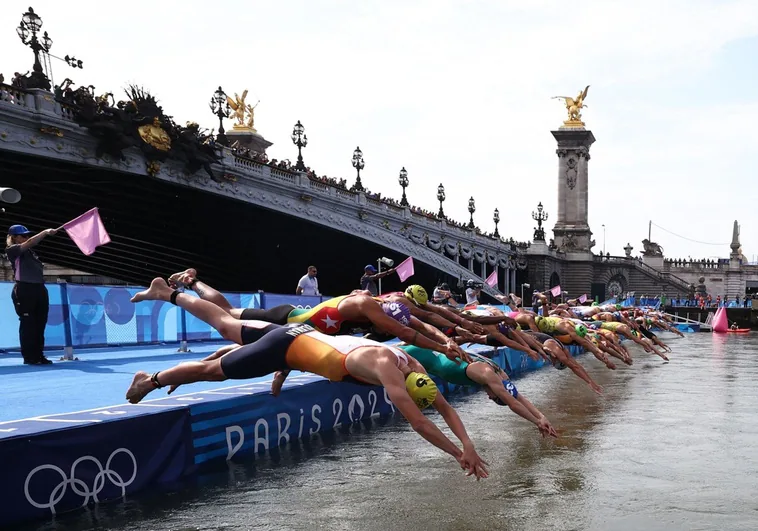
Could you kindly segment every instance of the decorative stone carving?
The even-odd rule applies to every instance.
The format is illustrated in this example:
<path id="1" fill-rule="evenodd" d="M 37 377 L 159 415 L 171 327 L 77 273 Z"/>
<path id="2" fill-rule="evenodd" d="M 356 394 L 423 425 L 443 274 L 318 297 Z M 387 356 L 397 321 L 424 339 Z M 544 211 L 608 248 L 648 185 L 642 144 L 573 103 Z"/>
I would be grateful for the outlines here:
<path id="1" fill-rule="evenodd" d="M 566 168 L 566 179 L 568 188 L 573 190 L 576 185 L 577 177 L 577 161 L 574 157 L 567 159 Z"/>
<path id="2" fill-rule="evenodd" d="M 647 239 L 642 240 L 644 249 L 642 253 L 644 256 L 651 257 L 656 257 L 663 256 L 663 248 L 658 244 Z"/>

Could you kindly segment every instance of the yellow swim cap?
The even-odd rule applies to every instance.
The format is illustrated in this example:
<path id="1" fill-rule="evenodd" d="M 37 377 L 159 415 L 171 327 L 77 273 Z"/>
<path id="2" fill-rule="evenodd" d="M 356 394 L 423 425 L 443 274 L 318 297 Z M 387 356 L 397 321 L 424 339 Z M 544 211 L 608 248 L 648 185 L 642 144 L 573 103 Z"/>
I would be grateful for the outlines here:
<path id="1" fill-rule="evenodd" d="M 428 299 L 428 295 L 425 289 L 420 285 L 412 285 L 407 287 L 404 293 L 407 298 L 419 305 L 423 305 L 427 303 Z"/>
<path id="2" fill-rule="evenodd" d="M 431 405 L 437 396 L 438 388 L 432 379 L 426 374 L 415 372 L 411 372 L 406 379 L 406 387 L 411 397 L 418 407 L 422 410 Z"/>

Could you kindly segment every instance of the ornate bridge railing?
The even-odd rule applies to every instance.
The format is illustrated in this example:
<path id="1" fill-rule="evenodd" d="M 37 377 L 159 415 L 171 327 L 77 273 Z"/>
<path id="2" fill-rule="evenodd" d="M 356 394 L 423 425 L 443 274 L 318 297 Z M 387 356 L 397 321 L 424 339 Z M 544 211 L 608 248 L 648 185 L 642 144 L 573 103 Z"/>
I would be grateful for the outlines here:
<path id="1" fill-rule="evenodd" d="M 210 172 L 198 171 L 188 173 L 182 161 L 169 159 L 157 161 L 144 146 L 123 148 L 123 160 L 108 154 L 97 156 L 97 139 L 76 121 L 78 107 L 55 98 L 48 90 L 24 89 L 2 84 L 0 88 L 0 149 L 150 177 L 223 195 L 295 216 L 353 234 L 407 254 L 460 278 L 484 279 L 489 268 L 506 269 L 504 291 L 515 289 L 515 270 L 526 268 L 526 261 L 514 243 L 483 234 L 448 220 L 428 216 L 404 206 L 340 188 L 309 177 L 306 173 L 277 168 L 238 154 L 232 149 L 215 144 L 219 159 L 209 165 Z M 494 294 L 498 292 L 485 285 L 485 291 Z"/>

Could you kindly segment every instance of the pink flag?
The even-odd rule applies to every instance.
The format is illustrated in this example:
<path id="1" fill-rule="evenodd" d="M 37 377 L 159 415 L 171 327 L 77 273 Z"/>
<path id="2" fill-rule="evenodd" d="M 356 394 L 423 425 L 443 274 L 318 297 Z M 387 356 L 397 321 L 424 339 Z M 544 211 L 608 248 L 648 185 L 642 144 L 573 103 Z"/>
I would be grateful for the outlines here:
<path id="1" fill-rule="evenodd" d="M 409 257 L 400 264 L 395 268 L 398 275 L 401 281 L 403 282 L 408 278 L 414 274 L 414 266 L 412 257 Z"/>
<path id="2" fill-rule="evenodd" d="M 488 276 L 486 280 L 486 284 L 493 288 L 497 286 L 498 282 L 497 274 L 497 270 L 495 270 Z"/>
<path id="3" fill-rule="evenodd" d="M 588 295 L 584 294 L 583 295 L 579 297 L 578 301 L 583 304 L 584 303 L 587 301 L 587 296 Z"/>
<path id="4" fill-rule="evenodd" d="M 561 293 L 561 287 L 559 286 L 553 287 L 550 291 L 553 297 L 556 297 L 560 295 Z"/>
<path id="5" fill-rule="evenodd" d="M 74 242 L 85 255 L 90 255 L 94 253 L 97 247 L 111 242 L 110 237 L 105 228 L 99 215 L 98 208 L 96 207 L 73 220 L 68 222 L 62 226 Z"/>

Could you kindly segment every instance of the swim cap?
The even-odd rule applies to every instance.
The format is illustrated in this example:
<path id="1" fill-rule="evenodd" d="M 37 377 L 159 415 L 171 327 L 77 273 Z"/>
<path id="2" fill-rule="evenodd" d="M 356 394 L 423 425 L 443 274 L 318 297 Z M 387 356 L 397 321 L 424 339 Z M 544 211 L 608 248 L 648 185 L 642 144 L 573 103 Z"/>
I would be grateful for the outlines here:
<path id="1" fill-rule="evenodd" d="M 404 304 L 397 302 L 386 302 L 382 304 L 382 309 L 386 315 L 394 319 L 404 326 L 409 326 L 411 317 L 409 308 Z"/>
<path id="2" fill-rule="evenodd" d="M 501 322 L 497 324 L 497 331 L 504 335 L 508 335 L 510 328 L 510 327 Z"/>
<path id="3" fill-rule="evenodd" d="M 422 410 L 431 405 L 434 401 L 438 392 L 438 388 L 432 379 L 426 374 L 415 372 L 411 372 L 406 379 L 406 389 L 417 406 Z"/>
<path id="4" fill-rule="evenodd" d="M 577 334 L 581 338 L 585 337 L 587 333 L 587 329 L 584 325 L 578 324 L 575 326 L 575 330 Z"/>
<path id="5" fill-rule="evenodd" d="M 404 293 L 407 298 L 419 305 L 423 305 L 427 303 L 428 299 L 428 295 L 425 289 L 420 285 L 412 285 L 407 287 Z"/>
<path id="6" fill-rule="evenodd" d="M 623 307 L 623 305 L 619 303 L 618 302 L 615 306 L 615 307 L 617 310 L 621 310 Z"/>
<path id="7" fill-rule="evenodd" d="M 600 305 L 596 302 L 593 302 L 591 306 L 594 307 L 598 306 Z"/>
<path id="8" fill-rule="evenodd" d="M 628 318 L 629 316 L 629 312 L 627 311 L 622 311 L 621 314 L 623 317 Z"/>

